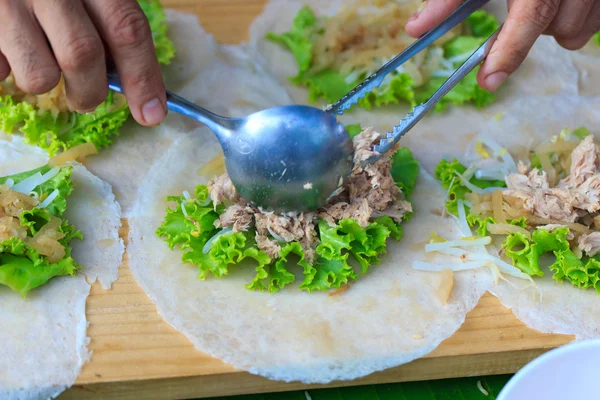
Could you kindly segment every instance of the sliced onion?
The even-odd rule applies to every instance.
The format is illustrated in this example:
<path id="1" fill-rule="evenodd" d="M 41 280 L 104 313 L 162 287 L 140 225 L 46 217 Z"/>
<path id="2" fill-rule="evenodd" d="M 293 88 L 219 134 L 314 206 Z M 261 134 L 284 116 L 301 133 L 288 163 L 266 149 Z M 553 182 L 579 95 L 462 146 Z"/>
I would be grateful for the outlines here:
<path id="1" fill-rule="evenodd" d="M 57 189 L 55 189 L 44 201 L 37 206 L 37 208 L 41 208 L 42 209 L 46 208 L 57 198 L 59 194 L 59 190 Z"/>
<path id="2" fill-rule="evenodd" d="M 18 183 L 13 185 L 11 188 L 14 192 L 15 191 L 26 194 L 32 191 L 37 187 L 43 184 L 52 179 L 60 172 L 60 168 L 54 167 L 43 175 L 39 172 Z"/>
<path id="3" fill-rule="evenodd" d="M 520 270 L 514 266 L 504 261 L 498 257 L 493 256 L 489 254 L 473 254 L 470 258 L 474 260 L 485 261 L 491 262 L 499 268 L 501 272 L 517 278 L 533 281 L 530 275 L 524 273 Z"/>
<path id="4" fill-rule="evenodd" d="M 75 146 L 60 154 L 50 159 L 48 163 L 51 167 L 62 165 L 70 161 L 72 161 L 87 157 L 98 153 L 97 149 L 93 143 L 84 143 L 79 145 Z"/>
<path id="5" fill-rule="evenodd" d="M 502 191 L 497 190 L 492 193 L 492 208 L 494 220 L 501 224 L 506 224 L 507 222 L 504 214 L 503 207 L 503 202 Z"/>
<path id="6" fill-rule="evenodd" d="M 224 235 L 233 233 L 233 231 L 231 227 L 227 227 L 229 228 L 225 228 L 220 231 L 207 241 L 203 248 L 203 254 L 207 254 L 211 249 L 214 242 L 217 238 Z"/>
<path id="7" fill-rule="evenodd" d="M 487 228 L 490 233 L 497 235 L 508 235 L 516 233 L 521 233 L 525 235 L 528 239 L 531 238 L 531 234 L 528 230 L 518 226 L 506 223 L 498 223 L 496 224 L 488 224 Z"/>
<path id="8" fill-rule="evenodd" d="M 545 143 L 535 148 L 534 152 L 539 155 L 539 154 L 548 153 L 571 152 L 580 144 L 575 141 L 565 141 L 563 142 Z"/>
<path id="9" fill-rule="evenodd" d="M 475 173 L 475 178 L 482 180 L 499 180 L 503 181 L 507 174 L 504 169 L 496 168 L 488 168 L 484 169 L 478 169 Z"/>
<path id="10" fill-rule="evenodd" d="M 271 235 L 272 235 L 274 239 L 280 243 L 286 243 L 286 242 L 282 237 L 278 235 L 272 230 L 268 224 L 267 225 L 267 229 Z"/>
<path id="11" fill-rule="evenodd" d="M 181 207 L 182 212 L 186 219 L 189 219 L 189 214 L 188 214 L 185 206 L 186 202 L 187 201 L 182 201 L 180 205 Z"/>
<path id="12" fill-rule="evenodd" d="M 473 235 L 466 218 L 466 212 L 464 203 L 462 200 L 458 200 L 457 204 L 458 212 L 458 221 L 459 228 L 461 231 L 463 235 L 463 237 L 472 237 Z"/>
<path id="13" fill-rule="evenodd" d="M 14 180 L 11 178 L 9 178 L 9 180 L 8 178 L 4 184 L 10 188 L 14 185 Z"/>
<path id="14" fill-rule="evenodd" d="M 190 200 L 191 198 L 191 197 L 188 191 L 186 190 L 183 191 L 183 196 L 186 200 Z"/>
<path id="15" fill-rule="evenodd" d="M 482 189 L 470 183 L 468 179 L 463 175 L 456 171 L 455 170 L 455 174 L 460 178 L 462 184 L 466 187 L 473 192 L 480 194 L 482 194 L 486 192 Z"/>
<path id="16" fill-rule="evenodd" d="M 444 269 L 449 269 L 453 271 L 462 271 L 466 270 L 477 269 L 485 266 L 487 262 L 477 261 L 473 261 L 469 262 L 452 264 L 453 263 L 445 264 L 437 263 L 433 263 L 418 261 L 414 261 L 412 266 L 415 270 L 436 272 L 440 272 Z"/>
<path id="17" fill-rule="evenodd" d="M 425 245 L 425 252 L 433 252 L 438 251 L 449 248 L 462 247 L 468 247 L 483 246 L 487 245 L 491 243 L 491 237 L 487 236 L 481 238 L 471 239 L 462 239 L 437 243 L 429 243 Z"/>

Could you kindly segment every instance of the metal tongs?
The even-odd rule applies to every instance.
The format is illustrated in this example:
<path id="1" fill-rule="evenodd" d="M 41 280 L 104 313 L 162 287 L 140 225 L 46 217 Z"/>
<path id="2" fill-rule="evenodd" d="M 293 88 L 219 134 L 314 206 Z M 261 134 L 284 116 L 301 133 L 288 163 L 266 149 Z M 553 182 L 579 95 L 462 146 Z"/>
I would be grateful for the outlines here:
<path id="1" fill-rule="evenodd" d="M 464 20 L 475 11 L 487 4 L 490 0 L 467 0 L 439 25 L 428 32 L 412 44 L 334 104 L 326 108 L 326 112 L 341 115 L 359 100 L 374 89 L 380 86 L 386 76 L 394 71 L 400 66 L 426 48 Z M 434 107 L 438 102 L 442 98 L 479 64 L 485 59 L 493 45 L 502 27 L 502 26 L 485 41 L 447 80 L 431 97 L 428 101 L 415 107 L 398 125 L 394 126 L 392 132 L 388 132 L 385 137 L 373 148 L 378 154 L 366 159 L 363 163 L 363 167 L 376 161 L 391 148 Z"/>

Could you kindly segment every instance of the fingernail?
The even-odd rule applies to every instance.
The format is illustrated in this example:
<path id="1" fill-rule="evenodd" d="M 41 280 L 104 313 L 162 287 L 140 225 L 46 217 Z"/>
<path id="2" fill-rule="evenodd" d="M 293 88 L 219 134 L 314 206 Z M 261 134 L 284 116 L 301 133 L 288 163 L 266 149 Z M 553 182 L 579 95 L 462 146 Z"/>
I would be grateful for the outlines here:
<path id="1" fill-rule="evenodd" d="M 505 72 L 497 72 L 488 76 L 485 80 L 486 85 L 490 91 L 494 91 L 505 81 L 508 76 L 509 75 Z"/>
<path id="2" fill-rule="evenodd" d="M 157 97 L 145 104 L 142 108 L 142 115 L 145 122 L 149 125 L 156 125 L 160 123 L 166 116 L 166 112 L 161 102 Z"/>
<path id="3" fill-rule="evenodd" d="M 416 11 L 415 13 L 411 15 L 411 16 L 408 20 L 408 22 L 413 21 L 417 19 L 420 13 L 420 11 Z"/>

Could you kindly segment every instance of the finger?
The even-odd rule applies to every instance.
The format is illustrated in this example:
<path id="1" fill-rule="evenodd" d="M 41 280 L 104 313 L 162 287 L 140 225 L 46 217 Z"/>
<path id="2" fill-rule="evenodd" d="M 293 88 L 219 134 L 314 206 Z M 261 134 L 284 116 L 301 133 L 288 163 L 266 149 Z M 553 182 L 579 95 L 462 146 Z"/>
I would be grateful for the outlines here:
<path id="1" fill-rule="evenodd" d="M 5 80 L 10 74 L 11 70 L 7 60 L 4 55 L 0 52 L 0 80 Z"/>
<path id="2" fill-rule="evenodd" d="M 580 33 L 589 14 L 594 4 L 595 0 L 575 0 L 571 1 L 563 1 L 560 6 L 557 14 L 545 33 L 556 37 L 557 38 L 574 38 Z"/>
<path id="3" fill-rule="evenodd" d="M 571 50 L 576 50 L 585 46 L 596 32 L 600 31 L 600 2 L 596 2 L 593 6 L 583 25 L 581 30 L 576 37 L 568 38 L 556 38 L 558 43 L 565 48 Z"/>
<path id="4" fill-rule="evenodd" d="M 478 75 L 478 82 L 482 88 L 492 91 L 496 90 L 505 80 L 512 73 L 517 69 L 524 60 L 536 40 L 550 24 L 558 11 L 559 0 L 520 0 L 513 3 L 506 21 L 499 35 L 486 60 L 480 69 Z"/>
<path id="5" fill-rule="evenodd" d="M 423 9 L 414 14 L 405 26 L 405 30 L 408 35 L 418 38 L 439 24 L 453 12 L 462 2 L 462 0 L 430 0 L 423 4 L 425 4 Z"/>
<path id="6" fill-rule="evenodd" d="M 121 79 L 126 96 L 133 116 L 142 125 L 150 126 L 159 124 L 166 117 L 166 92 L 156 54 L 148 21 L 136 0 L 86 0 L 86 6 L 107 45 Z"/>
<path id="7" fill-rule="evenodd" d="M 42 2 L 34 2 L 34 11 L 50 43 L 59 66 L 63 74 L 68 105 L 73 109 L 80 112 L 88 112 L 92 111 L 105 100 L 108 94 L 104 48 L 100 36 L 88 15 L 81 1 L 67 0 L 46 0 Z"/>
<path id="8" fill-rule="evenodd" d="M 19 88 L 27 93 L 36 94 L 46 93 L 55 87 L 60 79 L 60 71 L 44 35 L 34 16 L 26 7 L 26 2 L 0 1 L 0 51 L 5 57 L 13 72 L 16 84 Z"/>

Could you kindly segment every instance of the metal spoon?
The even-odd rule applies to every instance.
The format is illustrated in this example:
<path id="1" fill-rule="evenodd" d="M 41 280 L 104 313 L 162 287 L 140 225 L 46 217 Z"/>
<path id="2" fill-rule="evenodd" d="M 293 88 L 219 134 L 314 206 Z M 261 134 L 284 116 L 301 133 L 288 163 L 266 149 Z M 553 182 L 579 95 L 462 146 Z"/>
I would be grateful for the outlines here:
<path id="1" fill-rule="evenodd" d="M 345 127 L 336 121 L 336 116 L 313 107 L 296 105 L 272 108 L 255 113 L 243 118 L 229 118 L 217 115 L 172 93 L 167 91 L 167 103 L 168 109 L 194 119 L 206 125 L 216 135 L 223 149 L 227 171 L 238 193 L 248 202 L 266 209 L 282 212 L 294 211 L 301 212 L 313 211 L 326 204 L 328 199 L 350 174 L 353 164 L 353 146 Z M 122 93 L 122 88 L 117 72 L 108 71 L 109 89 Z"/>

